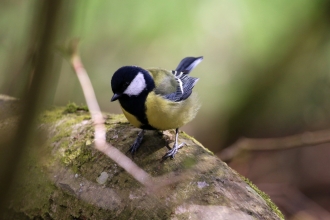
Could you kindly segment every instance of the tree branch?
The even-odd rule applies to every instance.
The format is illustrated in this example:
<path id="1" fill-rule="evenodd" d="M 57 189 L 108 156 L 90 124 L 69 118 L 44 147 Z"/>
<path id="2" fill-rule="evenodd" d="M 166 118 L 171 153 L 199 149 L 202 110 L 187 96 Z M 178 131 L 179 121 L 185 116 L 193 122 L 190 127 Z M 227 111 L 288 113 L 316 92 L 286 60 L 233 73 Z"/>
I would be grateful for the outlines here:
<path id="1" fill-rule="evenodd" d="M 302 147 L 313 146 L 330 142 L 330 129 L 326 130 L 322 130 L 313 132 L 307 132 L 290 136 L 279 138 L 267 138 L 263 139 L 253 138 L 241 138 L 229 147 L 223 150 L 220 154 L 220 158 L 225 161 L 230 161 L 244 151 L 256 151 L 279 150 L 284 150 L 294 148 Z"/>

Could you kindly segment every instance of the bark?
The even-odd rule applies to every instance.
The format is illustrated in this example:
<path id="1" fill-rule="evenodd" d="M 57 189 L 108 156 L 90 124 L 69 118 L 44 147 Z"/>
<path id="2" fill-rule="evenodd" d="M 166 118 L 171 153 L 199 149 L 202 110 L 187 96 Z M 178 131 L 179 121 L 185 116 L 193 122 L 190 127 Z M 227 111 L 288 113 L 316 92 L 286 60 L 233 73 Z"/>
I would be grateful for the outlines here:
<path id="1" fill-rule="evenodd" d="M 66 107 L 55 107 L 42 113 L 39 118 L 36 135 L 24 157 L 24 161 L 20 161 L 21 167 L 20 172 L 17 176 L 11 200 L 6 211 L 0 215 L 5 219 L 180 219 L 284 219 L 278 208 L 270 200 L 268 196 L 247 180 L 229 167 L 193 138 L 182 132 L 178 141 L 186 143 L 173 160 L 167 160 L 161 163 L 161 158 L 167 151 L 166 145 L 174 140 L 174 131 L 167 131 L 162 134 L 155 131 L 147 131 L 141 147 L 133 159 L 135 163 L 157 179 L 161 179 L 169 183 L 157 188 L 157 184 L 151 189 L 140 184 L 120 167 L 104 155 L 93 148 L 93 138 L 94 131 L 90 116 L 87 110 L 71 104 Z M 127 151 L 130 145 L 134 140 L 139 130 L 131 126 L 122 115 L 105 114 L 107 130 L 107 141 L 123 152 Z M 0 113 L 13 111 L 14 115 L 8 114 L 0 117 L 1 136 L 11 133 L 2 131 L 15 128 L 11 125 L 18 120 L 12 120 L 8 124 L 8 118 L 19 117 L 14 111 L 3 110 L 9 106 L 3 98 L 0 104 Z"/>

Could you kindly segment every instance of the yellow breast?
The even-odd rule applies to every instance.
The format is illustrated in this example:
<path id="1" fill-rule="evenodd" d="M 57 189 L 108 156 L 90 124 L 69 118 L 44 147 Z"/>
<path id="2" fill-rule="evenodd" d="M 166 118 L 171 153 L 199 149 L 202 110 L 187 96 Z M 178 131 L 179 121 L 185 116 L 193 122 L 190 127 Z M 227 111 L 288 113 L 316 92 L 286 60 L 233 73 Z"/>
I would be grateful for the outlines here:
<path id="1" fill-rule="evenodd" d="M 179 102 L 175 102 L 165 99 L 158 95 L 157 96 L 154 92 L 150 92 L 148 96 L 146 102 L 146 113 L 149 124 L 153 127 L 159 130 L 163 130 L 172 129 L 178 128 L 191 121 L 195 117 L 200 106 L 197 98 L 195 94 L 193 94 L 187 99 L 183 101 Z"/>

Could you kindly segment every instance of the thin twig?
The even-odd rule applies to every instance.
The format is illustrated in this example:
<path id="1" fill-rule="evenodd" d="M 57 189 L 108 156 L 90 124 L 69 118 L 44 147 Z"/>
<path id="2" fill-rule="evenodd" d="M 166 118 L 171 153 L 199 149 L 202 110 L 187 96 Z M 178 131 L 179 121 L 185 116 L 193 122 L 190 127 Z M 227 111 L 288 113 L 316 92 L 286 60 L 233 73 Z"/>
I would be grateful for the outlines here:
<path id="1" fill-rule="evenodd" d="M 81 60 L 77 49 L 78 45 L 78 41 L 72 41 L 69 50 L 71 53 L 71 63 L 80 82 L 85 98 L 95 126 L 95 139 L 94 141 L 96 149 L 102 152 L 110 158 L 116 163 L 124 169 L 138 181 L 145 186 L 150 186 L 154 185 L 151 176 L 138 166 L 128 157 L 116 148 L 110 144 L 106 142 L 106 128 L 104 124 L 104 119 L 99 106 L 90 80 Z"/>
<path id="2" fill-rule="evenodd" d="M 254 151 L 277 150 L 282 150 L 301 147 L 312 146 L 330 142 L 330 129 L 326 130 L 322 130 L 313 132 L 307 132 L 290 136 L 278 138 L 267 138 L 263 139 L 243 138 L 240 139 L 232 145 L 221 152 L 220 157 L 222 160 L 227 161 L 231 160 L 243 151 Z"/>

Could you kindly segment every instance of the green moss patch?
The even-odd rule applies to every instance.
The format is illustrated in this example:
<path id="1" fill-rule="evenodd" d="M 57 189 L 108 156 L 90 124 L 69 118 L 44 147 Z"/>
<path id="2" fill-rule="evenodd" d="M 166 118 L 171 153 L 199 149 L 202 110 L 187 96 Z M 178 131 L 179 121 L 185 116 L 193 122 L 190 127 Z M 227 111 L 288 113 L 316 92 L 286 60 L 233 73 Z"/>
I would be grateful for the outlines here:
<path id="1" fill-rule="evenodd" d="M 89 110 L 87 106 L 85 105 L 77 105 L 77 104 L 73 102 L 69 102 L 65 108 L 64 113 L 75 113 L 79 111 L 83 111 L 88 112 Z"/>
<path id="2" fill-rule="evenodd" d="M 243 176 L 240 175 L 241 178 L 259 195 L 264 199 L 267 204 L 280 218 L 284 220 L 285 219 L 284 216 L 277 206 L 272 202 L 270 196 L 265 193 L 262 191 L 247 178 Z"/>

